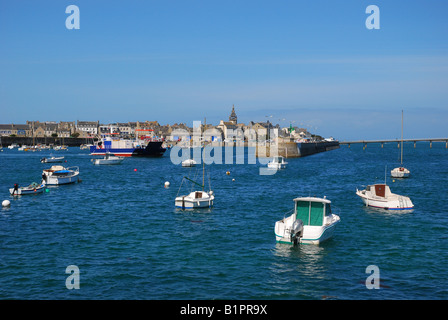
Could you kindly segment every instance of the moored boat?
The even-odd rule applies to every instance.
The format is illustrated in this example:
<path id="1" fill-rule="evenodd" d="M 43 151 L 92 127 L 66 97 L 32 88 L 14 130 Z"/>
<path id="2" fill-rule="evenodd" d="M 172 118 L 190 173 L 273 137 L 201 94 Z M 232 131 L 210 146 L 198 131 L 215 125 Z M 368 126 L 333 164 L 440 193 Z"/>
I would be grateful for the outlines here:
<path id="1" fill-rule="evenodd" d="M 193 159 L 188 159 L 183 161 L 182 162 L 182 167 L 192 167 L 196 165 L 196 161 Z"/>
<path id="2" fill-rule="evenodd" d="M 388 185 L 386 184 L 376 184 L 372 185 L 368 185 L 364 190 L 356 190 L 356 194 L 360 197 L 365 205 L 371 207 L 380 208 L 388 210 L 408 210 L 413 209 L 414 205 L 409 197 L 396 194 L 392 193 Z"/>
<path id="3" fill-rule="evenodd" d="M 325 198 L 311 197 L 301 197 L 293 199 L 294 207 L 292 214 L 280 220 L 275 223 L 275 231 L 276 241 L 280 243 L 295 244 L 303 243 L 306 244 L 319 244 L 332 237 L 335 227 L 340 221 L 340 217 L 331 211 L 331 201 Z"/>
<path id="4" fill-rule="evenodd" d="M 83 144 L 81 145 L 80 146 L 80 150 L 90 150 L 90 147 L 94 146 L 91 144 Z"/>
<path id="5" fill-rule="evenodd" d="M 29 185 L 25 187 L 19 187 L 18 184 L 15 184 L 14 187 L 9 189 L 10 194 L 14 196 L 15 195 L 22 195 L 35 194 L 42 193 L 45 187 L 45 181 L 40 184 L 34 182 Z"/>
<path id="6" fill-rule="evenodd" d="M 43 163 L 60 163 L 64 161 L 64 156 L 60 157 L 55 157 L 54 156 L 47 158 L 45 157 L 40 160 Z"/>
<path id="7" fill-rule="evenodd" d="M 208 192 L 201 190 L 203 191 L 194 191 L 187 195 L 175 197 L 175 206 L 179 208 L 186 209 L 205 208 L 209 208 L 213 206 L 214 198 L 213 190 Z"/>
<path id="8" fill-rule="evenodd" d="M 407 178 L 410 176 L 410 172 L 407 168 L 403 167 L 403 110 L 402 113 L 402 118 L 401 137 L 401 145 L 400 149 L 401 153 L 401 158 L 400 167 L 395 168 L 392 170 L 391 171 L 391 177 L 398 178 Z"/>
<path id="9" fill-rule="evenodd" d="M 79 178 L 79 167 L 71 167 L 67 168 L 57 165 L 43 171 L 42 177 L 47 185 L 57 185 L 68 184 L 78 182 Z"/>
<path id="10" fill-rule="evenodd" d="M 410 176 L 410 171 L 406 168 L 402 167 L 398 167 L 391 170 L 391 177 L 398 178 L 406 178 Z"/>
<path id="11" fill-rule="evenodd" d="M 124 159 L 124 157 L 121 157 L 110 155 L 110 153 L 106 153 L 105 157 L 101 159 L 92 159 L 92 162 L 96 165 L 112 165 L 121 164 Z"/>
<path id="12" fill-rule="evenodd" d="M 189 178 L 184 176 L 180 187 L 178 193 L 178 195 L 182 187 L 183 181 L 187 180 L 194 184 L 198 185 L 202 189 L 200 190 L 192 191 L 187 195 L 177 196 L 175 199 L 175 206 L 179 208 L 185 209 L 206 208 L 210 208 L 213 206 L 215 197 L 214 193 L 211 189 L 210 180 L 209 181 L 209 192 L 205 191 L 205 164 L 203 160 L 202 165 L 202 173 L 203 175 L 202 180 L 202 184 L 199 183 Z"/>
<path id="13" fill-rule="evenodd" d="M 109 152 L 118 156 L 128 157 L 132 156 L 139 157 L 161 157 L 167 149 L 162 147 L 163 141 L 159 140 L 144 139 L 140 140 L 130 140 L 108 137 L 102 139 L 92 146 L 90 148 L 91 155 L 104 155 Z"/>
<path id="14" fill-rule="evenodd" d="M 286 162 L 284 157 L 280 156 L 276 156 L 278 157 L 274 157 L 272 161 L 271 161 L 267 164 L 268 168 L 273 169 L 282 169 L 286 168 L 286 166 L 287 162 Z"/>
<path id="15" fill-rule="evenodd" d="M 59 146 L 53 146 L 53 149 L 59 151 L 67 151 L 68 149 L 68 147 L 63 145 Z"/>

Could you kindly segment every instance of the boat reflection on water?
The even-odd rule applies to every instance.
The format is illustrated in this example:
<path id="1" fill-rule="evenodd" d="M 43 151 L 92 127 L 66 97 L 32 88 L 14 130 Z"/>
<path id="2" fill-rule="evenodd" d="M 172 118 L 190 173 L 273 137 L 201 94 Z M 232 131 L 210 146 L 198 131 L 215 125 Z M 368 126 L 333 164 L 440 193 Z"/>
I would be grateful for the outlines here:
<path id="1" fill-rule="evenodd" d="M 328 277 L 328 271 L 327 264 L 322 263 L 328 251 L 325 246 L 308 245 L 294 246 L 287 246 L 277 243 L 272 250 L 274 257 L 274 261 L 269 267 L 270 276 L 269 277 L 269 282 L 271 286 L 278 298 L 282 298 L 282 296 L 294 296 L 298 299 L 320 299 L 322 295 L 320 289 L 322 281 L 325 281 Z M 293 287 L 294 292 L 290 292 Z"/>

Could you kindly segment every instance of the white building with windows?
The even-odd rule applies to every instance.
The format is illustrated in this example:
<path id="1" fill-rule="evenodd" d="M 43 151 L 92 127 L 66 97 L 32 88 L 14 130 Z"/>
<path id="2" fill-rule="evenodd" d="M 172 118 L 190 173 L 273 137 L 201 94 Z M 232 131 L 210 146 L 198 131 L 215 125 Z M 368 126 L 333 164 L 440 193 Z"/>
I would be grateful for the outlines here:
<path id="1" fill-rule="evenodd" d="M 81 121 L 77 120 L 76 126 L 76 130 L 88 133 L 90 135 L 97 135 L 99 132 L 99 121 Z"/>

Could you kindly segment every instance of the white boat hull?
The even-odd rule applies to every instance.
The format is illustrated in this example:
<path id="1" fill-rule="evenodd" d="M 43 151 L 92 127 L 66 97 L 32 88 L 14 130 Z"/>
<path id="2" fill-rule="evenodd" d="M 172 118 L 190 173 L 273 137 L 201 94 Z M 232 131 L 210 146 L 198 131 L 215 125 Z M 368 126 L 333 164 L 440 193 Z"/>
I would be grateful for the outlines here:
<path id="1" fill-rule="evenodd" d="M 37 194 L 42 193 L 45 187 L 45 185 L 43 182 L 42 184 L 34 188 L 30 187 L 20 187 L 16 190 L 14 192 L 14 188 L 10 188 L 9 191 L 11 195 L 22 195 Z"/>
<path id="2" fill-rule="evenodd" d="M 79 181 L 79 171 L 78 167 L 66 168 L 59 166 L 52 166 L 51 169 L 43 170 L 43 177 L 47 185 L 61 185 L 75 183 Z"/>
<path id="3" fill-rule="evenodd" d="M 192 167 L 196 165 L 196 161 L 192 159 L 188 159 L 183 161 L 182 162 L 182 167 Z"/>
<path id="4" fill-rule="evenodd" d="M 188 209 L 205 208 L 209 208 L 213 206 L 214 199 L 214 195 L 211 195 L 206 192 L 198 191 L 197 191 L 189 194 L 190 195 L 176 197 L 175 200 L 175 205 L 177 208 Z M 199 193 L 201 193 L 201 197 L 200 198 L 195 195 Z"/>
<path id="5" fill-rule="evenodd" d="M 58 185 L 69 184 L 78 182 L 78 178 L 79 172 L 76 173 L 70 176 L 62 177 L 58 177 L 52 176 L 48 178 L 47 177 L 46 184 L 49 185 Z"/>
<path id="6" fill-rule="evenodd" d="M 397 168 L 396 168 L 392 170 L 391 171 L 391 177 L 398 178 L 406 178 L 410 176 L 410 171 L 408 169 L 401 167 Z"/>
<path id="7" fill-rule="evenodd" d="M 315 244 L 317 245 L 329 239 L 333 236 L 334 230 L 336 226 L 340 221 L 339 216 L 332 214 L 331 217 L 328 217 L 328 223 L 322 226 L 311 226 L 307 225 L 303 226 L 302 235 L 298 238 L 298 242 L 302 244 Z M 275 227 L 275 231 L 276 241 L 279 243 L 284 243 L 293 245 L 292 234 L 294 233 L 292 229 L 292 224 L 295 219 L 295 213 L 289 217 L 282 220 L 276 222 Z"/>
<path id="8" fill-rule="evenodd" d="M 271 162 L 267 164 L 268 168 L 273 169 L 284 169 L 286 168 L 286 164 L 276 163 L 271 163 Z"/>
<path id="9" fill-rule="evenodd" d="M 65 157 L 54 157 L 50 158 L 42 158 L 41 161 L 43 163 L 59 163 L 63 162 L 64 158 Z"/>
<path id="10" fill-rule="evenodd" d="M 124 158 L 120 157 L 119 159 L 94 159 L 94 164 L 97 165 L 114 165 L 121 164 Z"/>
<path id="11" fill-rule="evenodd" d="M 364 193 L 361 190 L 357 190 L 356 194 L 361 198 L 365 206 L 384 209 L 389 210 L 408 210 L 413 209 L 414 205 L 409 197 L 393 194 L 387 197 L 369 196 Z"/>
<path id="12" fill-rule="evenodd" d="M 283 157 L 274 157 L 274 159 L 272 161 L 268 162 L 267 167 L 270 169 L 285 169 L 286 167 L 287 162 L 285 161 Z"/>

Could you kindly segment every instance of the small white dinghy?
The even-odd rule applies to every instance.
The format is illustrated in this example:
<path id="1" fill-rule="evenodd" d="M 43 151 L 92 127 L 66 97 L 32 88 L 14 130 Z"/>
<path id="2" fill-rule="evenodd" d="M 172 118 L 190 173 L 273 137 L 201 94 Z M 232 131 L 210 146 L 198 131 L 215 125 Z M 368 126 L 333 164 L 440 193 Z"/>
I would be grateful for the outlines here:
<path id="1" fill-rule="evenodd" d="M 182 167 L 192 167 L 196 165 L 197 164 L 195 160 L 193 159 L 189 159 L 182 161 Z"/>
<path id="2" fill-rule="evenodd" d="M 325 198 L 309 197 L 294 198 L 294 209 L 292 214 L 280 220 L 275 223 L 275 231 L 276 241 L 280 243 L 293 244 L 297 244 L 301 243 L 308 244 L 319 244 L 332 237 L 336 224 L 340 222 L 340 217 L 331 212 L 331 201 Z"/>
<path id="3" fill-rule="evenodd" d="M 45 182 L 43 182 L 39 185 L 38 183 L 34 182 L 29 185 L 30 186 L 23 187 L 19 187 L 18 184 L 15 184 L 14 187 L 9 189 L 9 191 L 12 196 L 19 195 L 25 195 L 42 193 L 44 190 L 45 186 Z"/>
<path id="4" fill-rule="evenodd" d="M 388 210 L 408 210 L 413 209 L 414 205 L 409 197 L 396 194 L 391 192 L 389 186 L 385 184 L 376 184 L 372 185 L 368 185 L 365 190 L 356 190 L 356 194 L 360 197 L 365 205 L 371 207 L 380 208 Z"/>
<path id="5" fill-rule="evenodd" d="M 406 178 L 410 176 L 410 171 L 407 169 L 403 167 L 398 167 L 391 170 L 391 177 L 398 178 Z"/>
<path id="6" fill-rule="evenodd" d="M 54 156 L 47 158 L 45 157 L 40 160 L 42 164 L 43 163 L 60 163 L 64 161 L 64 156 L 60 157 L 55 157 Z"/>

